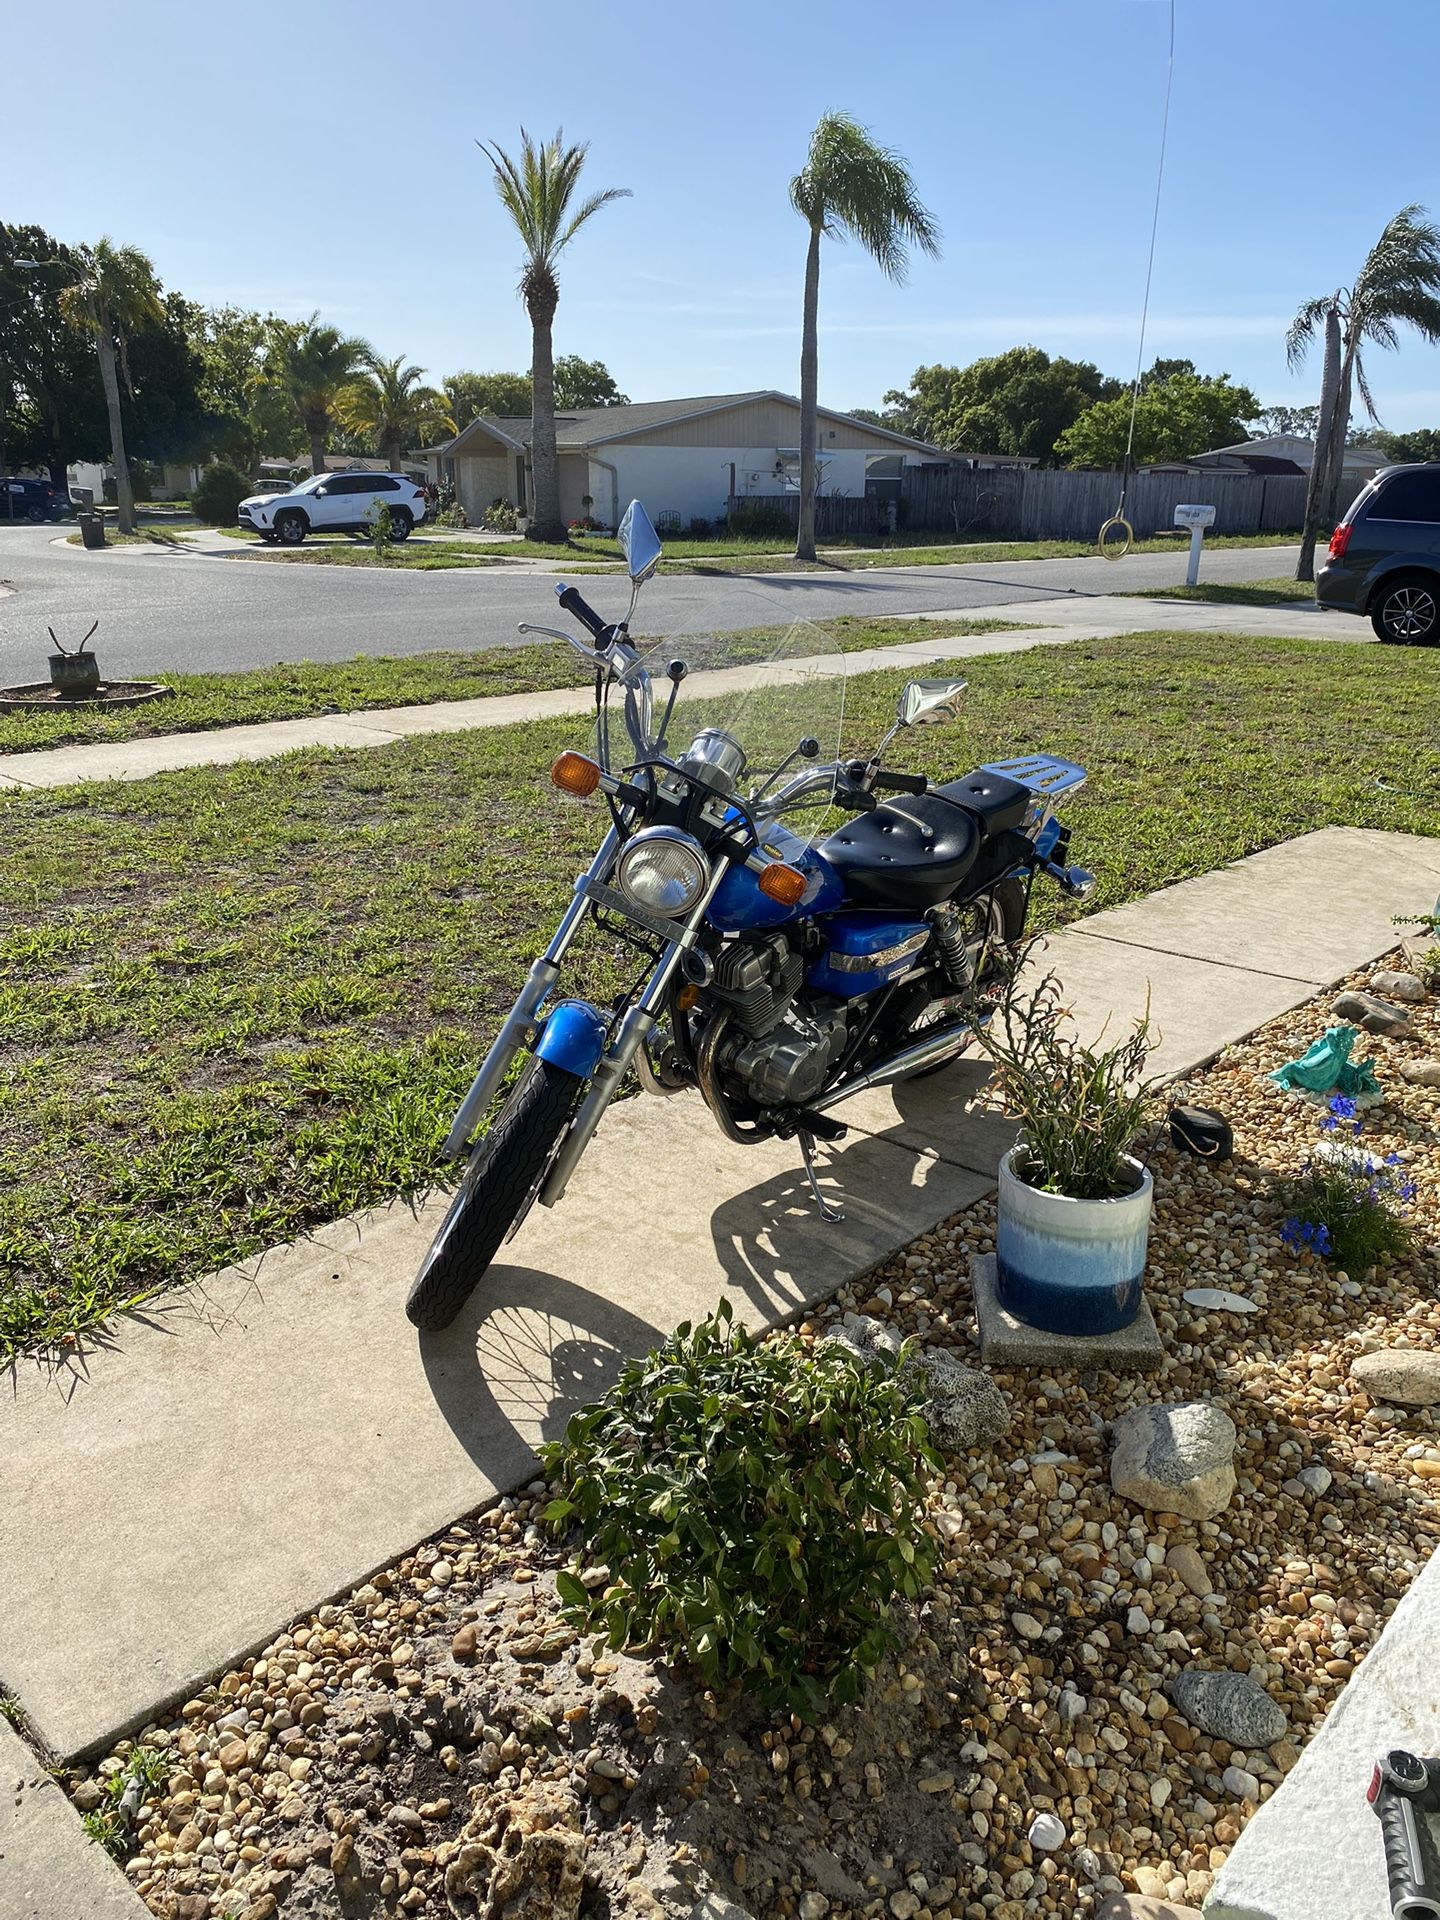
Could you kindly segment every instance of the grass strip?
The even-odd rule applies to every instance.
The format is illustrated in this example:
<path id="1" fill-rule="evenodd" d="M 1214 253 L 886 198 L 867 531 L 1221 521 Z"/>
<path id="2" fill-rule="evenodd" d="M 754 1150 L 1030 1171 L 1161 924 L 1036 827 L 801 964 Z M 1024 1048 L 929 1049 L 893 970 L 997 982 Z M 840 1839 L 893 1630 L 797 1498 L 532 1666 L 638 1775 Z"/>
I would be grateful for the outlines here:
<path id="1" fill-rule="evenodd" d="M 1303 601 L 1314 601 L 1315 584 L 1281 577 L 1242 583 L 1218 582 L 1129 591 L 1113 596 L 1145 598 L 1160 602 L 1177 600 L 1194 602 L 1272 607 L 1282 607 Z"/>
<path id="2" fill-rule="evenodd" d="M 469 652 L 450 650 L 406 656 L 358 656 L 347 663 L 289 663 L 245 672 L 171 675 L 175 698 L 130 709 L 41 710 L 0 714 L 0 756 L 64 745 L 102 743 L 302 717 L 589 685 L 592 677 L 575 653 L 556 642 Z M 845 652 L 911 644 L 937 637 L 970 637 L 1031 627 L 1035 622 L 963 618 L 936 623 L 843 616 L 823 624 Z M 730 655 L 736 665 L 764 657 L 787 629 L 761 626 L 732 633 Z"/>
<path id="3" fill-rule="evenodd" d="M 583 723 L 569 719 L 418 739 L 362 753 L 314 750 L 268 762 L 163 775 L 139 782 L 0 797 L 0 1352 L 12 1352 L 89 1326 L 116 1308 L 352 1211 L 432 1184 L 448 1120 L 528 962 L 539 951 L 603 825 L 595 806 L 558 798 L 545 774 L 555 752 L 584 741 Z M 1100 876 L 1096 906 L 1111 906 L 1329 823 L 1440 835 L 1440 656 L 1397 648 L 1378 677 L 1368 647 L 1158 632 L 967 660 L 970 700 L 957 722 L 901 736 L 895 764 L 949 776 L 992 758 L 1048 749 L 1088 766 L 1091 783 L 1066 810 L 1077 859 Z M 845 751 L 869 750 L 889 721 L 903 673 L 864 675 L 846 689 Z M 599 944 L 585 954 L 566 988 L 608 995 L 635 973 L 636 957 Z M 1046 887 L 1035 896 L 1041 926 L 1072 918 L 1076 909 Z"/>

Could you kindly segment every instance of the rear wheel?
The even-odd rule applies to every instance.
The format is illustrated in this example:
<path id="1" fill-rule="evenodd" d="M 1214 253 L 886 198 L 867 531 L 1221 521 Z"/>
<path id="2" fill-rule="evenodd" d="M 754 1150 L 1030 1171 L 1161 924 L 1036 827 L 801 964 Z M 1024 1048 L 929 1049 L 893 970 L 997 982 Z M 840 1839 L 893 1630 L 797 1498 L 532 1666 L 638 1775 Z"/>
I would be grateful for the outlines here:
<path id="1" fill-rule="evenodd" d="M 300 512 L 291 510 L 276 516 L 274 527 L 276 537 L 281 545 L 296 546 L 304 541 L 308 529 L 306 520 Z"/>
<path id="2" fill-rule="evenodd" d="M 1417 575 L 1403 578 L 1378 590 L 1371 604 L 1369 617 L 1380 641 L 1398 644 L 1433 644 L 1440 635 L 1440 581 Z"/>
<path id="3" fill-rule="evenodd" d="M 391 511 L 391 537 L 396 542 L 403 542 L 409 538 L 414 524 L 412 516 L 406 508 L 398 508 Z"/>
<path id="4" fill-rule="evenodd" d="M 511 1227 L 525 1212 L 575 1109 L 584 1081 L 547 1061 L 532 1058 L 493 1125 L 474 1150 L 464 1176 L 406 1299 L 406 1315 L 419 1329 L 439 1330 L 452 1324 L 494 1258 Z"/>

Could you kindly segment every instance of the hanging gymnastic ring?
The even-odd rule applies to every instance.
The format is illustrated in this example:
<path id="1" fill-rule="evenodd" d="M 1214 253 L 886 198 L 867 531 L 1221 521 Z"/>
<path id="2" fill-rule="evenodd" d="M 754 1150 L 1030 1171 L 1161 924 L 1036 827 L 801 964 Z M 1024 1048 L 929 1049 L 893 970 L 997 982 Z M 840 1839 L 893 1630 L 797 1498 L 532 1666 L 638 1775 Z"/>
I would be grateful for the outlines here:
<path id="1" fill-rule="evenodd" d="M 1110 560 L 1117 560 L 1130 552 L 1134 537 L 1133 526 L 1119 513 L 1106 520 L 1097 534 L 1097 545 L 1100 556 Z M 1116 528 L 1124 529 L 1124 545 L 1107 545 L 1107 533 Z"/>

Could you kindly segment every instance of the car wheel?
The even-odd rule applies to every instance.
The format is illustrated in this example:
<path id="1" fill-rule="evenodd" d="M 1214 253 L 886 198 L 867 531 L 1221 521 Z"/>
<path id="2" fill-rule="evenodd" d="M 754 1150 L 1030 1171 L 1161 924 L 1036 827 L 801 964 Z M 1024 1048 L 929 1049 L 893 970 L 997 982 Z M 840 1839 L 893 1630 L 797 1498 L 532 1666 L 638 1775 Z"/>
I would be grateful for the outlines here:
<path id="1" fill-rule="evenodd" d="M 32 524 L 42 524 L 46 517 L 45 510 L 37 506 L 30 506 L 26 511 L 25 518 Z"/>
<path id="2" fill-rule="evenodd" d="M 1421 576 L 1411 576 L 1382 587 L 1372 601 L 1370 611 L 1372 626 L 1379 639 L 1386 643 L 1421 645 L 1433 644 L 1440 635 L 1440 582 Z"/>
<path id="3" fill-rule="evenodd" d="M 296 546 L 303 542 L 308 530 L 306 521 L 303 515 L 296 511 L 289 511 L 278 515 L 275 524 L 275 536 L 281 544 L 288 546 Z"/>
<path id="4" fill-rule="evenodd" d="M 391 520 L 391 538 L 398 543 L 408 539 L 413 529 L 413 518 L 406 508 L 397 508 L 392 511 Z"/>

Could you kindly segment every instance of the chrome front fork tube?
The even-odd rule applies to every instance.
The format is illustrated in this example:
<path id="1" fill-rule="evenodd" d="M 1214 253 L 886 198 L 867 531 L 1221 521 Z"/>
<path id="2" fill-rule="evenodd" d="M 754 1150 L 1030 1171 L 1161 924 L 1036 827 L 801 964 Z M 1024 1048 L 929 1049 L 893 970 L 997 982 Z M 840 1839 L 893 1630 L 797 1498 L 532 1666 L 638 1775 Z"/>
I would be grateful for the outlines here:
<path id="1" fill-rule="evenodd" d="M 575 1168 L 598 1127 L 599 1121 L 641 1045 L 658 1021 L 666 990 L 683 955 L 695 944 L 714 895 L 730 864 L 720 859 L 680 938 L 669 945 L 638 999 L 625 1014 L 612 1044 L 597 1066 L 589 1088 L 549 1170 L 538 1196 L 541 1204 L 552 1208 L 562 1197 Z"/>
<path id="2" fill-rule="evenodd" d="M 588 902 L 583 890 L 587 881 L 604 877 L 619 845 L 619 834 L 612 825 L 586 874 L 577 879 L 574 896 L 561 920 L 544 955 L 533 962 L 525 982 L 456 1115 L 442 1152 L 448 1160 L 460 1156 L 485 1114 L 506 1073 L 530 1033 L 543 1003 L 559 976 L 559 964 L 580 927 Z"/>

